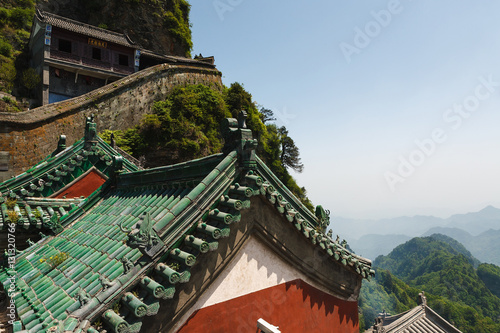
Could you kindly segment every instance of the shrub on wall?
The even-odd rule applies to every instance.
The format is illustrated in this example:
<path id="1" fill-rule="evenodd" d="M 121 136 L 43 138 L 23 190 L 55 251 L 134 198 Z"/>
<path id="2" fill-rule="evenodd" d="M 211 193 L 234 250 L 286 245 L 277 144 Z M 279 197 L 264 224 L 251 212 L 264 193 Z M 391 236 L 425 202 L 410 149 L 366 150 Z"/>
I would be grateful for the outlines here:
<path id="1" fill-rule="evenodd" d="M 0 8 L 0 90 L 10 93 L 15 84 L 16 74 L 16 65 L 19 72 L 27 67 L 26 55 L 22 53 L 27 51 L 26 47 L 29 39 L 30 30 L 35 10 L 35 0 L 23 0 L 21 1 L 8 1 L 2 4 L 2 8 Z"/>
<path id="2" fill-rule="evenodd" d="M 154 167 L 182 162 L 220 152 L 223 144 L 220 132 L 220 124 L 223 119 L 229 117 L 236 117 L 241 110 L 247 111 L 247 125 L 259 141 L 258 154 L 268 166 L 278 177 L 309 209 L 313 210 L 313 205 L 307 197 L 305 188 L 298 186 L 295 180 L 288 171 L 288 167 L 300 171 L 302 167 L 297 149 L 284 126 L 279 128 L 274 124 L 265 124 L 263 120 L 271 122 L 272 112 L 263 108 L 268 117 L 259 111 L 251 95 L 238 83 L 233 83 L 229 88 L 225 87 L 222 92 L 200 84 L 175 88 L 166 100 L 156 102 L 153 107 L 152 114 L 145 115 L 141 120 L 141 124 L 125 131 L 106 131 L 100 134 L 108 143 L 113 132 L 116 144 L 128 153 L 137 158 L 145 155 L 146 161 L 146 167 Z"/>

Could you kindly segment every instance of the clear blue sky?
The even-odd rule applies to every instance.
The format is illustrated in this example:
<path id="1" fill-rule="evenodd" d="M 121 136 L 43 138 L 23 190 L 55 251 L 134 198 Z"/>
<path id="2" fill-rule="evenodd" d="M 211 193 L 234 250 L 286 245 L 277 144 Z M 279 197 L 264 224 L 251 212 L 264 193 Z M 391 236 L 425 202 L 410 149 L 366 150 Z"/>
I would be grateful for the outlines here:
<path id="1" fill-rule="evenodd" d="M 257 103 L 273 110 L 277 116 L 279 125 L 286 125 L 300 150 L 305 169 L 302 174 L 293 174 L 299 185 L 305 186 L 312 201 L 331 210 L 333 215 L 354 218 L 377 218 L 419 214 L 446 217 L 452 214 L 479 210 L 490 204 L 500 208 L 500 46 L 500 2 L 490 1 L 326 1 L 192 0 L 191 18 L 194 47 L 193 54 L 214 55 L 226 86 L 236 81 L 242 83 Z"/>

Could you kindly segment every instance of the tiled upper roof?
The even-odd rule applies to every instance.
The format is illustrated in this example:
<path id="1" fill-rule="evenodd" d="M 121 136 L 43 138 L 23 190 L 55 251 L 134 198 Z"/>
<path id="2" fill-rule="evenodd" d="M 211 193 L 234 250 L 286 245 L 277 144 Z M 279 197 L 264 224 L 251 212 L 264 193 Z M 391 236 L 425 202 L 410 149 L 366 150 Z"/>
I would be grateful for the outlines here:
<path id="1" fill-rule="evenodd" d="M 43 239 L 15 257 L 15 267 L 6 266 L 0 272 L 0 280 L 7 290 L 11 277 L 17 281 L 15 303 L 20 320 L 14 327 L 15 332 L 47 332 L 53 330 L 79 332 L 96 332 L 102 324 L 110 332 L 139 332 L 144 318 L 158 313 L 161 299 L 175 298 L 176 284 L 189 281 L 192 267 L 206 252 L 218 249 L 218 240 L 231 234 L 231 225 L 241 220 L 240 210 L 250 207 L 250 197 L 264 196 L 284 218 L 282 223 L 289 224 L 311 242 L 311 246 L 323 249 L 334 261 L 365 278 L 374 274 L 369 261 L 351 253 L 341 244 L 324 234 L 328 217 L 321 208 L 316 216 L 307 210 L 255 155 L 255 142 L 249 129 L 228 126 L 234 140 L 225 140 L 235 145 L 228 152 L 176 165 L 117 174 L 89 197 L 82 200 L 78 207 L 80 212 L 63 230 Z"/>
<path id="2" fill-rule="evenodd" d="M 202 66 L 210 68 L 215 68 L 215 65 L 202 60 L 189 58 L 185 57 L 160 54 L 159 54 L 149 50 L 141 49 L 141 57 L 149 57 L 165 63 L 173 63 L 188 64 Z"/>
<path id="3" fill-rule="evenodd" d="M 36 16 L 41 22 L 47 23 L 60 28 L 84 35 L 96 38 L 117 44 L 134 48 L 138 48 L 138 45 L 133 42 L 127 34 L 122 34 L 90 25 L 67 18 L 50 13 L 37 9 Z"/>
<path id="4" fill-rule="evenodd" d="M 0 230 L 5 230 L 8 223 L 14 222 L 23 229 L 52 229 L 51 220 L 55 215 L 64 225 L 64 220 L 77 210 L 78 206 L 82 203 L 82 198 L 50 199 L 55 195 L 87 175 L 90 171 L 97 171 L 104 179 L 109 177 L 116 171 L 116 164 L 113 160 L 121 155 L 95 134 L 95 125 L 88 119 L 85 138 L 80 140 L 70 147 L 65 147 L 65 135 L 61 135 L 56 152 L 25 172 L 0 184 Z M 138 170 L 137 166 L 125 159 L 120 158 L 122 171 L 131 171 Z"/>

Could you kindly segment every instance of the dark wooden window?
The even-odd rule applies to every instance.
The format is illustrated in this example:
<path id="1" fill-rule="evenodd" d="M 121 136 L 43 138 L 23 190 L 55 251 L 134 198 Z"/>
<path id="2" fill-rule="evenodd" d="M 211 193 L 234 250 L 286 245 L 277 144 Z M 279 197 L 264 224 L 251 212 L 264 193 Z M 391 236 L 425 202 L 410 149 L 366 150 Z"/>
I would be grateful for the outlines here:
<path id="1" fill-rule="evenodd" d="M 71 53 L 72 47 L 72 42 L 68 40 L 60 39 L 59 40 L 58 50 L 64 52 Z"/>
<path id="2" fill-rule="evenodd" d="M 102 49 L 98 48 L 93 47 L 92 50 L 92 59 L 101 60 L 101 50 Z"/>
<path id="3" fill-rule="evenodd" d="M 128 66 L 128 55 L 120 54 L 119 55 L 119 65 L 126 66 Z"/>

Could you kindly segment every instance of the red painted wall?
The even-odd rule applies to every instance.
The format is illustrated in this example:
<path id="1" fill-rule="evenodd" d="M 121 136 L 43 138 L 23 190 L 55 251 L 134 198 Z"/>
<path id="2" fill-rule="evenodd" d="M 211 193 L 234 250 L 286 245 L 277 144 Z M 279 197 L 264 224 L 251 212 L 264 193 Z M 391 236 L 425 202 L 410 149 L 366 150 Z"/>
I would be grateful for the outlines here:
<path id="1" fill-rule="evenodd" d="M 75 197 L 79 198 L 80 196 L 87 197 L 91 194 L 103 184 L 107 180 L 102 176 L 95 170 L 91 170 L 90 172 L 69 187 L 62 191 L 57 195 L 53 198 L 62 198 L 64 197 L 68 199 L 75 198 Z"/>
<path id="2" fill-rule="evenodd" d="M 279 326 L 279 330 L 284 333 L 322 332 L 351 333 L 359 332 L 358 315 L 358 306 L 357 302 L 344 301 L 321 291 L 300 280 L 296 280 L 262 290 L 201 309 L 195 312 L 181 328 L 177 333 L 216 332 L 232 332 L 237 333 L 246 332 L 257 333 L 257 319 L 262 318 L 274 326 Z"/>

